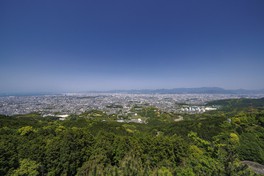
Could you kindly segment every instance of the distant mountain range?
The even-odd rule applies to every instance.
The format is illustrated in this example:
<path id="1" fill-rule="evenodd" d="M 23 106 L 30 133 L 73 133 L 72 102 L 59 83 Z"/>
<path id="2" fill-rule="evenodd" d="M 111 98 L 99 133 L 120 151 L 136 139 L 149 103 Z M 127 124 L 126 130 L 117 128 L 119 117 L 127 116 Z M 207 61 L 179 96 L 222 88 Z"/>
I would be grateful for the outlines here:
<path id="1" fill-rule="evenodd" d="M 183 88 L 163 89 L 139 89 L 123 90 L 119 90 L 99 91 L 89 91 L 75 92 L 78 93 L 119 93 L 138 94 L 264 94 L 264 89 L 254 90 L 238 89 L 234 90 L 230 90 L 217 87 L 201 87 L 199 88 Z M 0 96 L 32 96 L 51 95 L 59 95 L 62 93 L 46 93 L 42 92 L 36 93 L 0 93 Z"/>
<path id="2" fill-rule="evenodd" d="M 101 91 L 93 91 L 91 92 L 104 93 L 124 93 L 143 94 L 264 94 L 264 89 L 256 90 L 249 90 L 243 89 L 229 90 L 217 87 L 201 87 L 199 88 L 182 88 L 164 89 L 147 89 L 129 90 L 119 90 Z"/>

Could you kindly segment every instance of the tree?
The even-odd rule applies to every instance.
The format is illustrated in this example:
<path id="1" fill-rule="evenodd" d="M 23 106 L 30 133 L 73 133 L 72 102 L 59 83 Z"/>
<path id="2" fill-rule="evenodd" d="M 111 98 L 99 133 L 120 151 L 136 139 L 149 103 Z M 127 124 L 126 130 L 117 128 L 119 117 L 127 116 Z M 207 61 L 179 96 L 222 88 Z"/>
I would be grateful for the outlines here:
<path id="1" fill-rule="evenodd" d="M 12 175 L 15 176 L 35 176 L 39 175 L 39 171 L 38 170 L 40 166 L 41 165 L 36 162 L 32 160 L 27 159 L 23 159 L 19 161 L 19 166 L 20 164 L 19 168 L 14 171 Z"/>

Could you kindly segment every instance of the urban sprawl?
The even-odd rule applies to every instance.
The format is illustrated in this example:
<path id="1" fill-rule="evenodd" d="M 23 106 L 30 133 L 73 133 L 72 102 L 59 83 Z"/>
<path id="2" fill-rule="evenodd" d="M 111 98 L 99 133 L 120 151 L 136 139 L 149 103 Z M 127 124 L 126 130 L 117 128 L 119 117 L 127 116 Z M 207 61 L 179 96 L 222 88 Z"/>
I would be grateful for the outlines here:
<path id="1" fill-rule="evenodd" d="M 207 106 L 206 103 L 210 101 L 215 100 L 234 98 L 259 98 L 264 96 L 262 95 L 247 95 L 225 94 L 125 94 L 89 93 L 85 94 L 75 93 L 68 93 L 60 95 L 25 96 L 12 96 L 0 97 L 0 114 L 9 115 L 26 114 L 34 112 L 40 113 L 43 116 L 51 116 L 66 117 L 72 114 L 80 114 L 92 110 L 100 110 L 107 114 L 117 114 L 124 115 L 130 113 L 131 108 L 136 106 L 139 107 L 153 106 L 158 108 L 162 111 L 180 113 L 202 113 L 211 110 L 215 110 L 220 107 L 212 106 Z"/>

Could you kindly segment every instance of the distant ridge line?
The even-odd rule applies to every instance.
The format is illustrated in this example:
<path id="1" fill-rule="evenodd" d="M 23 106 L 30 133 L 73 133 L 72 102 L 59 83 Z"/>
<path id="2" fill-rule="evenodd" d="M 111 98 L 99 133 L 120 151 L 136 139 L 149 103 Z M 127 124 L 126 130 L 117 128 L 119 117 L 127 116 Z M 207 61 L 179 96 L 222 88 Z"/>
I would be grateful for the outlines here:
<path id="1" fill-rule="evenodd" d="M 163 89 L 139 89 L 123 90 L 119 90 L 99 91 L 88 91 L 87 94 L 88 92 L 93 93 L 125 93 L 144 94 L 264 94 L 264 89 L 254 90 L 239 89 L 231 90 L 221 88 L 217 87 L 202 87 L 198 88 L 183 88 Z"/>
<path id="2" fill-rule="evenodd" d="M 232 89 L 234 90 L 219 88 L 221 87 L 201 87 L 197 88 L 182 88 L 162 89 L 135 89 L 125 90 L 119 89 L 121 90 L 116 90 L 96 91 L 97 90 L 91 91 L 80 91 L 76 92 L 70 91 L 66 93 L 116 93 L 141 94 L 264 94 L 264 89 L 253 90 L 241 89 Z M 28 92 L 23 92 L 21 93 L 14 92 L 10 93 L 0 93 L 0 97 L 11 96 L 34 96 L 55 95 L 61 95 L 65 94 L 65 92 L 32 92 L 34 93 Z"/>

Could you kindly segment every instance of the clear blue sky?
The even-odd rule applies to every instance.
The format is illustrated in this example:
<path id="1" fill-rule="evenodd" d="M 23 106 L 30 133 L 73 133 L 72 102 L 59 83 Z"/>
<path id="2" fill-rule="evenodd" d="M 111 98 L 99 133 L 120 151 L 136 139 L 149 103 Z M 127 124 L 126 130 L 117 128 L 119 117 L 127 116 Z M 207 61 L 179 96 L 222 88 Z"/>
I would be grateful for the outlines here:
<path id="1" fill-rule="evenodd" d="M 166 88 L 216 86 L 231 89 L 241 88 L 252 89 L 264 88 L 264 0 L 258 0 L 163 0 L 119 0 L 45 0 L 41 1 L 31 0 L 0 0 L 0 92 L 77 91 L 92 90 Z"/>

